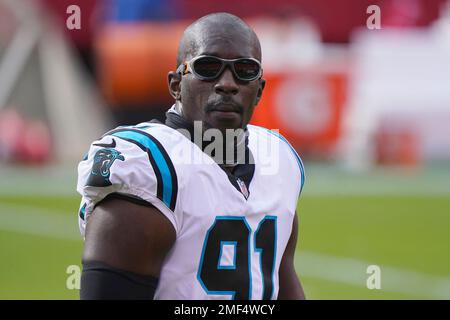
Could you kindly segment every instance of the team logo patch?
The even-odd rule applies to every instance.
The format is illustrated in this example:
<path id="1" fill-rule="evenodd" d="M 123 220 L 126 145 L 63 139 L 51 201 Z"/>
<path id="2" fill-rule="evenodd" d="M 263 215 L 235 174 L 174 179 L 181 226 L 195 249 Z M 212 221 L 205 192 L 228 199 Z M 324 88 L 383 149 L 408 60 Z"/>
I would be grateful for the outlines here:
<path id="1" fill-rule="evenodd" d="M 109 179 L 110 177 L 110 169 L 115 160 L 119 160 L 124 161 L 125 159 L 121 152 L 111 148 L 105 148 L 97 151 L 94 157 L 92 170 L 87 182 L 87 185 L 101 187 L 113 185 L 112 184 Z"/>

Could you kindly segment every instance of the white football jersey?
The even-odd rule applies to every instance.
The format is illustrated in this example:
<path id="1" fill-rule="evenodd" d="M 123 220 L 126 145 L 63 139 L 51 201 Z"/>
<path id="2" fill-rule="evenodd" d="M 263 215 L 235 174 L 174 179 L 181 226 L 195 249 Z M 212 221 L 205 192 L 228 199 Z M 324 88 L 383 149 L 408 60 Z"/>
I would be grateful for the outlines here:
<path id="1" fill-rule="evenodd" d="M 281 260 L 290 236 L 298 198 L 304 182 L 304 169 L 301 160 L 286 140 L 278 134 L 261 127 L 248 125 L 248 146 L 253 156 L 255 164 L 247 182 L 227 173 L 196 145 L 179 132 L 163 124 L 146 122 L 136 126 L 119 127 L 92 144 L 88 153 L 79 165 L 77 190 L 82 196 L 79 217 L 80 230 L 83 235 L 89 216 L 97 204 L 109 194 L 118 193 L 146 201 L 161 211 L 172 224 L 176 232 L 176 242 L 166 257 L 160 276 L 154 299 L 277 299 L 279 285 L 278 273 Z"/>

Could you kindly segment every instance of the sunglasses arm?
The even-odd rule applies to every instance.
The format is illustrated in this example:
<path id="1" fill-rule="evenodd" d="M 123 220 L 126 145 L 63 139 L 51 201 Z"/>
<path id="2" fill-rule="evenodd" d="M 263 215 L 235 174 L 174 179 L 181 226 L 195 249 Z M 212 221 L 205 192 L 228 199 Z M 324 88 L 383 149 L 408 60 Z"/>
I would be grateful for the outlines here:
<path id="1" fill-rule="evenodd" d="M 182 75 L 185 75 L 190 72 L 189 69 L 189 64 L 186 62 L 182 62 L 184 63 L 180 64 L 176 71 L 178 73 Z"/>

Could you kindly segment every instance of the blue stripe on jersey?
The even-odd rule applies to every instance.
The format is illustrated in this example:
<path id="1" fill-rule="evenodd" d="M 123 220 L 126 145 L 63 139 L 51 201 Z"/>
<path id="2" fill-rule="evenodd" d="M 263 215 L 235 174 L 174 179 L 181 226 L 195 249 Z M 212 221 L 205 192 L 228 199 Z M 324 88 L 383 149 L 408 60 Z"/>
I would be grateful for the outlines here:
<path id="1" fill-rule="evenodd" d="M 173 210 L 175 205 L 173 200 L 174 192 L 173 180 L 177 178 L 172 175 L 172 174 L 167 161 L 163 154 L 163 152 L 160 148 L 147 134 L 136 131 L 128 130 L 124 129 L 126 130 L 109 133 L 111 135 L 127 140 L 131 142 L 135 142 L 140 145 L 146 148 L 149 152 L 154 160 L 158 169 L 161 174 L 162 182 L 162 200 L 168 208 Z"/>
<path id="2" fill-rule="evenodd" d="M 305 179 L 305 175 L 304 166 L 302 161 L 300 157 L 293 147 L 290 144 L 280 133 L 277 133 L 268 129 L 264 128 L 262 129 L 264 129 L 271 134 L 277 137 L 288 145 L 292 152 L 295 156 L 297 161 L 300 168 L 301 174 L 301 187 L 300 192 L 302 191 Z"/>
<path id="3" fill-rule="evenodd" d="M 86 205 L 87 205 L 85 202 L 79 212 L 79 215 L 82 220 L 85 220 L 85 215 Z"/>

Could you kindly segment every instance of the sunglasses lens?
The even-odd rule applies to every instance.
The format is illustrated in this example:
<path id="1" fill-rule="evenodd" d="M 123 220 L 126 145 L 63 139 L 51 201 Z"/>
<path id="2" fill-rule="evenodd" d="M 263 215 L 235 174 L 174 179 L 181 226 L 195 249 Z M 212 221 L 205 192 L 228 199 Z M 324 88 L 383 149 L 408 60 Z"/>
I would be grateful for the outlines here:
<path id="1" fill-rule="evenodd" d="M 235 71 L 238 77 L 242 79 L 243 80 L 252 80 L 259 76 L 260 68 L 259 64 L 252 60 L 248 59 L 241 59 L 237 61 L 236 61 L 234 65 Z"/>
<path id="2" fill-rule="evenodd" d="M 206 78 L 213 78 L 217 76 L 220 71 L 222 67 L 222 63 L 219 59 L 212 57 L 205 57 L 199 59 L 194 62 L 193 67 L 195 72 L 199 75 Z"/>

